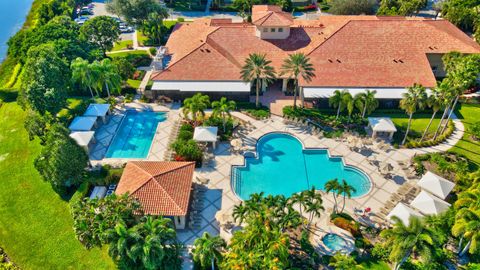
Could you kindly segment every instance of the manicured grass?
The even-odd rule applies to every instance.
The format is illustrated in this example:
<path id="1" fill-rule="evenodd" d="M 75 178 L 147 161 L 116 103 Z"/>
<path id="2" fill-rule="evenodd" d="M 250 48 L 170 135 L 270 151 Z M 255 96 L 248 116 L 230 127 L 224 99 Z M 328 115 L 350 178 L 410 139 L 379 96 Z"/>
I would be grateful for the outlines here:
<path id="1" fill-rule="evenodd" d="M 480 142 L 472 140 L 469 130 L 469 126 L 474 123 L 480 120 L 480 104 L 461 104 L 461 106 L 457 109 L 455 113 L 465 126 L 465 133 L 461 140 L 451 149 L 451 151 L 460 154 L 464 155 L 473 162 L 478 165 L 480 165 Z"/>
<path id="2" fill-rule="evenodd" d="M 125 40 L 114 43 L 114 46 L 111 51 L 113 52 L 116 51 L 125 50 L 129 48 L 129 47 L 132 48 L 133 46 L 133 41 L 131 40 Z"/>
<path id="3" fill-rule="evenodd" d="M 129 79 L 128 78 L 127 83 L 130 87 L 138 89 L 140 87 L 141 81 L 142 80 L 137 80 Z"/>
<path id="4" fill-rule="evenodd" d="M 149 56 L 148 52 L 144 50 L 133 50 L 131 51 L 126 52 L 112 53 L 108 53 L 108 56 L 114 58 L 122 57 L 126 57 L 130 55 L 142 55 Z"/>
<path id="5" fill-rule="evenodd" d="M 375 270 L 389 270 L 390 268 L 388 264 L 382 261 L 368 260 L 369 261 L 365 261 L 360 264 L 364 269 Z"/>
<path id="6" fill-rule="evenodd" d="M 148 42 L 149 38 L 142 33 L 142 31 L 138 31 L 136 32 L 137 36 L 138 45 L 142 47 L 143 46 L 147 46 L 146 43 Z"/>
<path id="7" fill-rule="evenodd" d="M 69 203 L 58 196 L 52 189 L 49 183 L 43 181 L 33 166 L 33 161 L 41 149 L 38 140 L 29 141 L 27 134 L 23 127 L 25 113 L 15 102 L 5 102 L 0 109 L 0 158 L 0 179 L 1 183 L 0 194 L 0 244 L 15 263 L 23 269 L 114 269 L 115 267 L 105 250 L 94 249 L 87 251 L 75 237 L 72 227 L 73 222 L 70 214 Z"/>
<path id="8" fill-rule="evenodd" d="M 206 4 L 206 1 L 190 0 L 177 0 L 175 1 L 171 1 L 174 3 L 167 3 L 168 8 L 172 8 L 177 11 L 205 11 Z M 200 4 L 199 6 L 199 2 L 201 2 Z"/>

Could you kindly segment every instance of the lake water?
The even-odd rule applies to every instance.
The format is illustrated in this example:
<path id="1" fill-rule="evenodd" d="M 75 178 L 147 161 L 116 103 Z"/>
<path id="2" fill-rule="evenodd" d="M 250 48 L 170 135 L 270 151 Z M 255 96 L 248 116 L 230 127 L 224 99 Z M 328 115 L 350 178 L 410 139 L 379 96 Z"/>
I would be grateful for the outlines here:
<path id="1" fill-rule="evenodd" d="M 7 51 L 7 47 L 6 43 L 10 37 L 16 33 L 22 26 L 29 11 L 33 0 L 0 0 L 0 61 L 3 61 Z"/>

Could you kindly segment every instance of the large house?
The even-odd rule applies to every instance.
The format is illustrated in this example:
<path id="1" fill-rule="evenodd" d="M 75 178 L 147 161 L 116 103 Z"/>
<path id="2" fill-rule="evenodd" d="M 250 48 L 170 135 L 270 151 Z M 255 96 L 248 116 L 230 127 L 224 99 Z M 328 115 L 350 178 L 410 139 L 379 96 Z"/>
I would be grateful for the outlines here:
<path id="1" fill-rule="evenodd" d="M 180 99 L 190 96 L 197 92 L 207 93 L 214 98 L 225 96 L 241 100 L 248 100 L 254 89 L 250 83 L 243 82 L 240 77 L 240 71 L 250 53 L 261 53 L 266 55 L 278 73 L 285 58 L 295 52 L 306 53 L 314 66 L 316 75 L 310 82 L 300 80 L 299 84 L 303 89 L 305 100 L 319 100 L 327 98 L 337 89 L 346 89 L 353 94 L 369 89 L 377 91 L 377 98 L 385 100 L 399 100 L 406 87 L 418 83 L 428 88 L 434 87 L 438 78 L 445 76 L 441 59 L 442 55 L 451 51 L 458 51 L 464 53 L 480 53 L 480 47 L 477 43 L 448 21 L 405 17 L 347 16 L 321 16 L 315 20 L 302 20 L 296 19 L 276 6 L 257 5 L 252 8 L 252 23 L 244 22 L 236 23 L 229 19 L 201 19 L 176 25 L 166 45 L 170 62 L 163 70 L 153 73 L 151 78 L 154 82 L 152 88 L 154 93 Z M 277 82 L 269 86 L 262 85 L 262 91 L 282 91 L 286 94 L 292 94 L 292 80 L 279 75 Z"/>

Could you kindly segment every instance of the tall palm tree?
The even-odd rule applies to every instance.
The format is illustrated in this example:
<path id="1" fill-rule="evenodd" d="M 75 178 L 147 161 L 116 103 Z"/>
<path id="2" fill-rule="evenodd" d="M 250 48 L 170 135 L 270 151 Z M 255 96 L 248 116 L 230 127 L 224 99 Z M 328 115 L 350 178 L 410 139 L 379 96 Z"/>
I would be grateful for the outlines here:
<path id="1" fill-rule="evenodd" d="M 444 106 L 445 102 L 444 92 L 437 88 L 432 89 L 432 93 L 427 99 L 426 103 L 428 107 L 432 108 L 433 112 L 432 116 L 422 136 L 420 141 L 423 141 L 438 111 Z"/>
<path id="2" fill-rule="evenodd" d="M 92 88 L 96 83 L 94 79 L 96 78 L 96 74 L 94 74 L 95 70 L 93 69 L 92 68 L 88 61 L 79 57 L 74 60 L 73 60 L 71 64 L 72 76 L 72 80 L 77 83 L 78 83 L 83 86 L 88 88 L 92 97 L 93 98 L 94 98 L 94 94 Z"/>
<path id="3" fill-rule="evenodd" d="M 337 204 L 338 206 L 337 198 L 339 194 L 340 186 L 339 180 L 335 178 L 335 179 L 330 180 L 325 183 L 324 187 L 327 194 L 331 192 L 334 200 L 334 204 L 333 211 L 335 213 L 337 213 Z"/>
<path id="4" fill-rule="evenodd" d="M 443 103 L 444 111 L 440 120 L 433 138 L 433 140 L 435 140 L 439 134 L 440 131 L 442 127 L 442 124 L 450 109 L 451 104 L 453 101 L 455 93 L 452 90 L 447 80 L 443 80 L 442 82 L 438 84 L 437 88 L 443 98 Z"/>
<path id="5" fill-rule="evenodd" d="M 375 90 L 370 90 L 368 89 L 364 92 L 356 94 L 354 98 L 357 109 L 362 112 L 362 118 L 365 118 L 365 115 L 368 114 L 372 113 L 379 105 L 379 101 L 375 98 L 375 94 L 378 92 Z"/>
<path id="6" fill-rule="evenodd" d="M 115 92 L 119 93 L 121 84 L 121 77 L 119 74 L 117 66 L 109 59 L 107 58 L 100 61 L 102 62 L 94 61 L 92 64 L 92 68 L 97 75 L 98 73 L 97 79 L 98 86 L 101 90 L 104 86 L 107 92 L 108 97 L 110 97 L 110 89 L 115 90 Z"/>
<path id="7" fill-rule="evenodd" d="M 423 261 L 428 261 L 432 258 L 432 253 L 438 243 L 436 236 L 430 229 L 426 227 L 422 221 L 417 217 L 411 217 L 407 226 L 397 217 L 395 216 L 391 218 L 394 222 L 393 228 L 384 230 L 379 234 L 385 241 L 385 245 L 392 247 L 392 249 L 389 257 L 391 261 L 395 262 L 395 270 L 400 269 L 401 265 L 413 254 L 421 257 Z"/>
<path id="8" fill-rule="evenodd" d="M 260 106 L 259 98 L 260 92 L 260 87 L 261 83 L 268 84 L 272 82 L 275 77 L 275 73 L 274 68 L 270 65 L 271 61 L 266 59 L 266 55 L 262 54 L 252 53 L 245 61 L 245 63 L 241 70 L 241 77 L 243 81 L 248 82 L 255 83 L 256 87 L 256 107 Z"/>
<path id="9" fill-rule="evenodd" d="M 232 214 L 234 221 L 235 222 L 239 221 L 240 224 L 244 221 L 248 212 L 248 210 L 246 206 L 245 206 L 242 201 L 240 204 L 235 205 L 233 209 Z"/>
<path id="10" fill-rule="evenodd" d="M 355 103 L 354 99 L 352 96 L 349 92 L 344 92 L 343 94 L 342 101 L 344 105 L 347 110 L 348 116 L 350 121 L 355 105 L 354 107 Z"/>
<path id="11" fill-rule="evenodd" d="M 323 200 L 321 194 L 317 192 L 317 191 L 314 186 L 309 190 L 302 191 L 305 193 L 305 197 L 307 202 L 305 209 L 305 213 L 309 214 L 308 224 L 308 228 L 312 222 L 314 217 L 320 217 L 321 213 L 321 212 L 325 210 L 323 206 Z"/>
<path id="12" fill-rule="evenodd" d="M 198 122 L 197 121 L 199 117 L 203 117 L 205 115 L 205 111 L 208 107 L 210 104 L 209 96 L 205 95 L 200 94 L 202 93 L 198 93 L 189 98 L 186 98 L 183 103 L 182 111 L 186 118 L 190 113 L 191 117 L 191 118 L 194 122 L 194 126 L 197 126 Z"/>
<path id="13" fill-rule="evenodd" d="M 346 197 L 351 198 L 352 194 L 356 192 L 356 189 L 351 185 L 347 183 L 345 179 L 342 179 L 342 181 L 339 186 L 339 190 L 338 193 L 343 195 L 343 204 L 342 208 L 340 212 L 343 212 L 346 204 Z"/>
<path id="14" fill-rule="evenodd" d="M 407 88 L 407 92 L 402 94 L 403 98 L 400 102 L 400 108 L 404 110 L 409 115 L 409 119 L 407 129 L 403 140 L 401 145 L 405 144 L 408 134 L 410 130 L 413 115 L 418 109 L 422 109 L 425 107 L 425 103 L 427 98 L 426 90 L 421 84 L 415 84 L 411 87 Z"/>
<path id="15" fill-rule="evenodd" d="M 226 126 L 227 116 L 230 117 L 230 112 L 235 109 L 236 105 L 235 101 L 227 101 L 226 97 L 222 97 L 219 101 L 213 101 L 212 103 L 213 115 L 215 116 L 219 115 L 222 119 L 223 123 L 223 127 L 224 133 L 226 130 Z"/>
<path id="16" fill-rule="evenodd" d="M 306 207 L 307 203 L 307 197 L 305 192 L 299 192 L 294 194 L 290 197 L 290 201 L 292 205 L 295 204 L 297 204 L 299 208 L 300 215 L 304 216 L 303 215 L 303 209 Z"/>
<path id="17" fill-rule="evenodd" d="M 119 267 L 125 269 L 135 269 L 140 266 L 145 269 L 179 269 L 181 265 L 181 261 L 179 260 L 180 248 L 176 240 L 176 233 L 172 226 L 169 219 L 161 217 L 155 218 L 151 217 L 147 217 L 144 221 L 129 229 L 125 225 L 120 223 L 115 226 L 115 229 L 110 232 L 108 237 L 110 242 L 109 251 L 109 255 L 119 263 Z"/>
<path id="18" fill-rule="evenodd" d="M 341 91 L 339 90 L 335 90 L 333 94 L 329 99 L 329 106 L 337 109 L 336 118 L 337 120 L 339 116 L 341 111 L 343 111 L 345 108 L 345 100 L 346 100 L 345 96 L 350 93 L 346 90 Z"/>
<path id="19" fill-rule="evenodd" d="M 289 55 L 284 61 L 282 65 L 280 75 L 284 75 L 287 74 L 289 78 L 293 78 L 295 86 L 294 89 L 294 108 L 296 108 L 297 93 L 299 93 L 301 101 L 302 107 L 304 107 L 304 96 L 302 88 L 299 89 L 299 79 L 300 77 L 307 82 L 310 82 L 315 75 L 315 70 L 308 57 L 303 53 L 295 53 Z"/>
<path id="20" fill-rule="evenodd" d="M 216 236 L 212 237 L 207 231 L 201 236 L 203 237 L 198 238 L 194 241 L 193 258 L 196 261 L 200 263 L 203 268 L 206 268 L 209 263 L 212 270 L 216 269 L 215 268 L 215 261 L 219 262 L 222 257 L 222 249 L 226 248 L 226 244 L 224 240 L 220 236 Z"/>
<path id="21" fill-rule="evenodd" d="M 462 256 L 468 251 L 469 253 L 474 254 L 480 250 L 480 208 L 470 207 L 468 208 L 462 208 L 457 211 L 455 218 L 455 222 L 452 228 L 452 234 L 457 237 L 460 237 L 459 248 L 459 255 Z M 464 239 L 468 239 L 467 244 L 462 249 L 462 244 Z"/>

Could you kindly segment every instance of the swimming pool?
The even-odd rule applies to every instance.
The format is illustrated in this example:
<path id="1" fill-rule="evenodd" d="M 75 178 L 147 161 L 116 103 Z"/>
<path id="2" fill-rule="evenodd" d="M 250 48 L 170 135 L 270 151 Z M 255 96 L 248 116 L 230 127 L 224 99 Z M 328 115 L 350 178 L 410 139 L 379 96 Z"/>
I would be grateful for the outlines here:
<path id="1" fill-rule="evenodd" d="M 273 132 L 263 136 L 258 140 L 256 157 L 245 157 L 245 166 L 232 166 L 231 180 L 232 188 L 237 195 L 243 200 L 248 199 L 251 194 L 263 192 L 267 195 L 283 195 L 288 197 L 295 193 L 311 188 L 313 186 L 317 189 L 324 190 L 325 183 L 330 180 L 336 178 L 340 181 L 344 179 L 357 190 L 352 195 L 352 197 L 359 197 L 368 193 L 371 188 L 371 183 L 367 175 L 358 169 L 351 166 L 345 166 L 341 157 L 330 157 L 326 149 L 304 149 L 302 143 L 294 136 L 284 133 Z"/>
<path id="2" fill-rule="evenodd" d="M 347 247 L 347 241 L 340 236 L 336 234 L 332 233 L 327 233 L 322 239 L 322 241 L 325 245 L 327 247 L 331 250 L 334 251 L 341 251 L 346 249 Z"/>
<path id="3" fill-rule="evenodd" d="M 166 113 L 164 112 L 138 111 L 128 110 L 122 121 L 113 140 L 110 145 L 106 154 L 106 158 L 147 158 L 149 151 L 158 123 L 166 120 Z"/>

